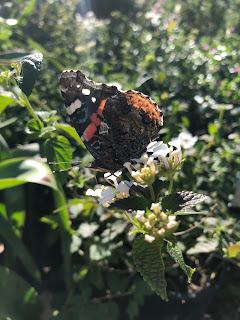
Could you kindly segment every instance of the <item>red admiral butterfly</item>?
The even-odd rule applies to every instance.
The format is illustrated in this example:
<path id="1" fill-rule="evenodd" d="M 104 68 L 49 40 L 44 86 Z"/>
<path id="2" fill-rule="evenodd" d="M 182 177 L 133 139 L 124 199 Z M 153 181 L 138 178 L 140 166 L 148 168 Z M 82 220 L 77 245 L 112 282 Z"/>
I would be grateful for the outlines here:
<path id="1" fill-rule="evenodd" d="M 118 90 L 116 86 L 109 86 L 105 84 L 98 84 L 86 78 L 84 74 L 79 70 L 75 71 L 63 71 L 60 80 L 60 90 L 70 118 L 76 130 L 89 151 L 95 159 L 90 168 L 100 171 L 109 171 L 114 172 L 123 168 L 123 164 L 133 158 L 139 158 L 146 150 L 146 148 L 150 141 L 158 137 L 159 130 L 163 123 L 163 119 L 162 114 L 157 105 L 148 97 L 139 92 L 131 90 L 125 91 Z"/>

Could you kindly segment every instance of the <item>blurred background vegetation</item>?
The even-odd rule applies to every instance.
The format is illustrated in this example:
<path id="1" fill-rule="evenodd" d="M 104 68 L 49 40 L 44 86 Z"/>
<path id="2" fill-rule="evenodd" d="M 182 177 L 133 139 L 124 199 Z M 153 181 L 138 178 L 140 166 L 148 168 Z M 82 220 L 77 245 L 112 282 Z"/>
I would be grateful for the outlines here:
<path id="1" fill-rule="evenodd" d="M 53 182 L 49 188 L 39 183 L 29 183 L 34 180 L 26 177 L 26 184 L 9 188 L 0 187 L 0 319 L 42 319 L 134 319 L 200 319 L 237 320 L 240 316 L 239 262 L 240 242 L 240 198 L 236 197 L 237 175 L 240 162 L 240 61 L 240 0 L 170 0 L 166 1 L 124 0 L 115 1 L 107 0 L 41 0 L 2 0 L 0 6 L 0 148 L 0 179 L 14 175 L 10 170 L 10 158 L 18 163 L 20 156 L 38 160 L 46 157 L 46 143 L 57 139 L 58 134 L 66 135 L 69 140 L 63 140 L 66 149 L 71 148 L 73 155 L 70 160 L 81 160 L 80 164 L 67 172 L 57 172 L 53 178 L 58 185 L 58 192 Z M 95 175 L 83 166 L 90 158 L 83 146 L 65 126 L 69 121 L 59 91 L 59 76 L 64 69 L 80 69 L 90 78 L 98 82 L 117 83 L 123 90 L 134 89 L 151 96 L 158 104 L 163 112 L 165 121 L 160 138 L 167 142 L 184 130 L 199 138 L 195 146 L 185 151 L 186 159 L 182 170 L 176 178 L 175 191 L 190 190 L 208 195 L 212 198 L 208 206 L 216 204 L 214 212 L 206 221 L 192 232 L 179 237 L 179 244 L 190 264 L 202 272 L 195 277 L 195 287 L 185 283 L 178 268 L 169 260 L 167 266 L 167 277 L 174 304 L 161 302 L 137 273 L 131 255 L 132 237 L 128 238 L 129 226 L 119 213 L 114 216 L 85 195 L 86 189 L 96 184 Z M 56 126 L 51 130 L 36 129 L 27 108 L 13 100 L 14 84 L 6 84 L 6 72 L 22 57 L 37 51 L 44 55 L 40 77 L 29 100 L 33 108 L 47 128 Z M 184 217 L 181 223 L 182 230 L 198 222 L 202 217 Z M 99 175 L 96 180 L 101 183 L 103 178 Z M 195 295 L 199 298 L 196 309 Z M 49 134 L 52 130 L 56 136 Z"/>

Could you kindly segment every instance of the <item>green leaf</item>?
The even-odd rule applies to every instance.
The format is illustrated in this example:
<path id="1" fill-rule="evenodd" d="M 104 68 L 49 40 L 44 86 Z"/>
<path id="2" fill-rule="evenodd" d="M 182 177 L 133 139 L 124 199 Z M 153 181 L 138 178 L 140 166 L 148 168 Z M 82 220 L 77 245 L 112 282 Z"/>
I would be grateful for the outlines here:
<path id="1" fill-rule="evenodd" d="M 5 96 L 1 95 L 0 96 L 0 114 L 4 111 L 7 106 L 15 100 L 10 97 Z"/>
<path id="2" fill-rule="evenodd" d="M 200 237 L 196 240 L 199 241 L 191 248 L 186 252 L 188 255 L 192 255 L 202 253 L 208 253 L 216 251 L 218 247 L 218 241 L 215 239 L 208 239 L 204 237 Z"/>
<path id="3" fill-rule="evenodd" d="M 208 128 L 208 133 L 211 135 L 215 134 L 218 130 L 218 126 L 212 123 L 209 123 Z"/>
<path id="4" fill-rule="evenodd" d="M 0 129 L 1 129 L 10 125 L 16 122 L 18 119 L 17 117 L 14 117 L 10 118 L 3 122 L 0 122 Z"/>
<path id="5" fill-rule="evenodd" d="M 57 164 L 51 164 L 51 168 L 55 171 L 68 169 L 71 167 L 72 155 L 72 149 L 69 141 L 66 137 L 62 136 L 52 138 L 48 139 L 45 143 L 45 152 L 48 162 L 53 162 Z M 66 163 L 61 163 L 63 162 L 68 162 Z"/>
<path id="6" fill-rule="evenodd" d="M 58 129 L 59 132 L 62 133 L 66 134 L 67 136 L 72 138 L 76 140 L 81 146 L 82 148 L 86 149 L 85 145 L 84 144 L 75 129 L 69 125 L 65 124 L 55 124 L 55 128 Z"/>
<path id="7" fill-rule="evenodd" d="M 54 177 L 48 165 L 31 158 L 15 158 L 13 159 L 7 160 L 0 162 L 0 190 L 3 189 L 12 187 L 29 182 L 41 184 L 49 187 L 55 190 L 58 190 L 58 188 Z"/>
<path id="8" fill-rule="evenodd" d="M 0 304 L 0 318 L 5 320 L 10 319 L 35 319 L 37 315 L 42 313 L 41 306 L 37 293 L 34 288 L 29 285 L 26 281 L 14 272 L 5 267 L 0 266 L 0 297 L 1 295 Z"/>
<path id="9" fill-rule="evenodd" d="M 0 233 L 1 237 L 5 243 L 9 246 L 9 248 L 21 262 L 26 269 L 26 270 L 35 280 L 39 282 L 40 280 L 40 273 L 35 262 L 20 239 L 18 238 L 12 229 L 9 223 L 5 218 L 5 217 L 0 214 Z"/>
<path id="10" fill-rule="evenodd" d="M 28 15 L 33 11 L 36 1 L 37 0 L 30 0 L 29 2 L 25 7 L 21 18 Z"/>
<path id="11" fill-rule="evenodd" d="M 38 79 L 40 72 L 41 64 L 43 57 L 44 56 L 40 53 L 36 53 L 25 57 L 21 60 L 21 71 L 20 75 L 21 76 L 16 79 L 18 85 L 23 92 L 28 96 L 30 95 L 37 79 Z"/>
<path id="12" fill-rule="evenodd" d="M 139 271 L 143 278 L 151 287 L 163 300 L 168 301 L 166 290 L 165 269 L 164 263 L 162 257 L 162 252 L 161 252 L 163 245 L 163 240 L 156 240 L 152 243 L 146 242 L 143 235 L 139 235 L 134 242 L 133 251 L 133 257 L 138 271 Z"/>
<path id="13" fill-rule="evenodd" d="M 131 210 L 129 209 L 136 210 L 143 210 L 147 208 L 150 208 L 151 204 L 151 201 L 142 197 L 134 196 L 130 196 L 130 197 L 118 200 L 113 203 L 109 206 L 109 209 L 113 209 L 115 208 L 125 210 Z"/>
<path id="14" fill-rule="evenodd" d="M 54 110 L 49 112 L 47 111 L 39 111 L 35 113 L 41 118 L 41 119 L 44 123 L 48 124 L 53 121 L 55 116 L 56 116 L 57 112 L 57 111 Z"/>
<path id="15" fill-rule="evenodd" d="M 227 253 L 227 257 L 230 258 L 236 258 L 240 259 L 240 241 L 239 241 L 235 244 L 233 244 L 228 247 Z"/>
<path id="16" fill-rule="evenodd" d="M 185 264 L 182 254 L 181 250 L 180 249 L 177 245 L 177 244 L 172 242 L 168 242 L 167 245 L 167 250 L 170 255 L 174 260 L 174 261 L 178 263 L 180 267 L 188 277 L 188 281 L 190 282 L 193 274 L 195 271 L 195 269 L 193 269 L 189 266 Z"/>
<path id="17" fill-rule="evenodd" d="M 182 191 L 180 192 L 179 192 L 168 195 L 162 199 L 162 207 L 163 211 L 171 211 L 172 213 L 180 210 L 192 207 L 201 202 L 205 201 L 208 197 L 204 195 L 186 191 Z"/>
<path id="18" fill-rule="evenodd" d="M 42 129 L 40 134 L 39 135 L 40 138 L 45 137 L 43 136 L 51 132 L 56 131 L 56 128 L 52 126 L 47 126 L 49 127 L 44 127 L 46 128 Z"/>
<path id="19" fill-rule="evenodd" d="M 37 138 L 40 134 L 42 129 L 43 129 L 43 124 L 40 122 L 34 119 L 30 119 L 32 120 L 29 120 L 27 124 L 26 131 L 27 133 L 32 135 Z"/>

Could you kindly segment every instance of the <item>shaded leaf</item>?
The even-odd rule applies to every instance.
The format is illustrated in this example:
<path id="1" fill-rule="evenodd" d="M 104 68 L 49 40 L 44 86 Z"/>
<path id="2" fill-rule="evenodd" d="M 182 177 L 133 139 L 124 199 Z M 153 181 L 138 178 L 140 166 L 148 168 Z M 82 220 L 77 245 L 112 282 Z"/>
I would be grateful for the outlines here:
<path id="1" fill-rule="evenodd" d="M 134 196 L 130 196 L 130 197 L 118 200 L 111 204 L 110 203 L 109 209 L 118 208 L 116 209 L 129 210 L 143 210 L 147 208 L 150 208 L 151 204 L 151 201 L 147 199 L 140 197 Z"/>
<path id="2" fill-rule="evenodd" d="M 164 300 L 168 301 L 166 290 L 165 269 L 161 251 L 163 246 L 163 240 L 156 240 L 152 243 L 146 242 L 143 235 L 139 235 L 134 242 L 133 251 L 133 257 L 138 271 L 139 271 L 143 278 L 160 297 Z"/>
<path id="3" fill-rule="evenodd" d="M 170 255 L 174 260 L 174 261 L 178 263 L 180 267 L 188 277 L 188 281 L 190 282 L 193 274 L 195 271 L 195 269 L 193 269 L 189 266 L 185 264 L 182 254 L 181 250 L 180 249 L 177 245 L 177 244 L 172 242 L 168 242 L 167 245 L 167 250 Z"/>
<path id="4" fill-rule="evenodd" d="M 192 207 L 201 202 L 205 201 L 208 197 L 204 195 L 186 191 L 183 191 L 179 192 L 168 195 L 162 199 L 162 207 L 163 211 L 169 211 L 173 212 Z"/>
<path id="5" fill-rule="evenodd" d="M 35 262 L 20 239 L 19 239 L 15 233 L 12 229 L 9 223 L 5 218 L 5 217 L 0 214 L 0 233 L 1 237 L 3 240 L 9 247 L 13 253 L 21 262 L 26 269 L 26 270 L 35 280 L 39 282 L 40 280 L 40 273 Z"/>
<path id="6" fill-rule="evenodd" d="M 38 79 L 40 71 L 42 59 L 43 59 L 43 55 L 40 53 L 36 53 L 25 57 L 21 60 L 21 71 L 20 75 L 21 76 L 16 79 L 18 85 L 23 92 L 28 96 L 30 95 L 37 79 Z"/>
<path id="7" fill-rule="evenodd" d="M 35 319 L 37 314 L 42 314 L 41 305 L 37 293 L 34 288 L 29 285 L 24 279 L 19 276 L 14 272 L 5 267 L 0 266 L 0 297 L 1 295 L 0 304 L 0 311 L 1 319 Z"/>

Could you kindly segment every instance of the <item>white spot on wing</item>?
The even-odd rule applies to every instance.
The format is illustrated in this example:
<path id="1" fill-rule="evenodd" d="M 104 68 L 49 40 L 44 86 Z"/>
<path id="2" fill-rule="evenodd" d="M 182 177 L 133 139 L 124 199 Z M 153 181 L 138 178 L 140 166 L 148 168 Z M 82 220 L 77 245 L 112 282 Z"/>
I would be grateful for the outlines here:
<path id="1" fill-rule="evenodd" d="M 71 108 L 69 107 L 66 108 L 68 115 L 69 115 L 73 114 L 71 112 Z"/>
<path id="2" fill-rule="evenodd" d="M 94 97 L 92 97 L 92 102 L 95 103 L 96 102 L 96 98 Z"/>
<path id="3" fill-rule="evenodd" d="M 82 89 L 82 94 L 85 95 L 90 95 L 90 90 L 88 89 Z"/>
<path id="4" fill-rule="evenodd" d="M 75 111 L 75 108 L 74 103 L 72 103 L 69 108 L 70 108 L 71 113 L 72 115 Z"/>
<path id="5" fill-rule="evenodd" d="M 78 98 L 77 101 L 76 99 L 74 103 L 75 109 L 75 110 L 79 108 L 81 108 L 81 102 Z"/>

